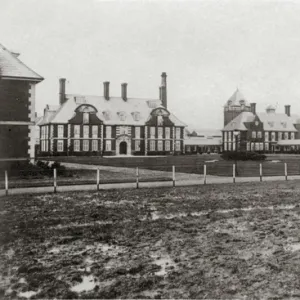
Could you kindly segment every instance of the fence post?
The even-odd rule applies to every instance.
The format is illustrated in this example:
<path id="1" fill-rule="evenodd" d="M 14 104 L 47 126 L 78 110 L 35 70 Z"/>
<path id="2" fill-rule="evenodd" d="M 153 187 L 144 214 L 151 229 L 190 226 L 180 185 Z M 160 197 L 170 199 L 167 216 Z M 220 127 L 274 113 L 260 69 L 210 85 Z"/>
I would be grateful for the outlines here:
<path id="1" fill-rule="evenodd" d="M 285 180 L 289 180 L 287 178 L 287 163 L 284 164 L 285 174 Z"/>
<path id="2" fill-rule="evenodd" d="M 98 167 L 97 172 L 97 177 L 96 181 L 97 187 L 97 191 L 99 191 L 100 177 L 100 170 Z"/>
<path id="3" fill-rule="evenodd" d="M 206 175 L 207 173 L 206 166 L 204 163 L 204 184 L 208 183 L 206 181 Z"/>
<path id="4" fill-rule="evenodd" d="M 236 171 L 236 166 L 237 165 L 233 164 L 233 183 L 235 183 Z"/>
<path id="5" fill-rule="evenodd" d="M 8 174 L 6 170 L 5 173 L 5 194 L 8 195 Z"/>
<path id="6" fill-rule="evenodd" d="M 139 169 L 140 168 L 136 167 L 136 187 L 138 190 L 139 186 Z"/>
<path id="7" fill-rule="evenodd" d="M 260 181 L 262 181 L 262 164 L 260 162 Z"/>
<path id="8" fill-rule="evenodd" d="M 175 182 L 176 178 L 175 180 L 175 167 L 173 164 L 172 169 L 172 175 L 173 187 L 175 187 L 176 183 Z"/>
<path id="9" fill-rule="evenodd" d="M 54 177 L 54 193 L 58 192 L 57 191 L 57 171 L 55 167 L 53 170 L 54 175 L 53 173 Z"/>

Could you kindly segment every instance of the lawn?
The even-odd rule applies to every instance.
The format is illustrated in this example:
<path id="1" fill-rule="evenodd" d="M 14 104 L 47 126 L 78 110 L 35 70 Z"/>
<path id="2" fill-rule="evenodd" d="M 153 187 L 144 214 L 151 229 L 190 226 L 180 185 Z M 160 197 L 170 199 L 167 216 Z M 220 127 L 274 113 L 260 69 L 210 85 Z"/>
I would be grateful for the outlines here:
<path id="1" fill-rule="evenodd" d="M 264 182 L 260 184 L 214 185 L 195 187 L 107 191 L 15 196 L 1 197 L 0 202 L 0 298 L 13 299 L 19 297 L 72 299 L 127 298 L 231 298 L 283 298 L 300 296 L 300 230 L 299 181 L 288 182 Z"/>

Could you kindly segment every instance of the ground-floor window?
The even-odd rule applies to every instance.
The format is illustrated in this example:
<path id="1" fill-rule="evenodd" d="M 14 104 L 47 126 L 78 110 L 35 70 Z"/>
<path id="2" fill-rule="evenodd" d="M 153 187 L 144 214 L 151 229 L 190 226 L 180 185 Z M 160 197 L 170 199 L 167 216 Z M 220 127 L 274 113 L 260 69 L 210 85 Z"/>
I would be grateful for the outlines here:
<path id="1" fill-rule="evenodd" d="M 169 141 L 165 141 L 165 151 L 170 151 L 170 141 L 168 140 Z"/>
<path id="2" fill-rule="evenodd" d="M 135 151 L 140 151 L 140 140 L 136 140 L 135 143 Z M 137 128 L 139 128 L 138 126 Z"/>
<path id="3" fill-rule="evenodd" d="M 63 140 L 57 140 L 57 151 L 59 152 L 63 152 Z"/>
<path id="4" fill-rule="evenodd" d="M 158 143 L 158 151 L 163 151 L 163 141 L 159 140 Z"/>
<path id="5" fill-rule="evenodd" d="M 150 140 L 150 151 L 155 151 L 155 140 Z"/>
<path id="6" fill-rule="evenodd" d="M 187 146 L 187 152 L 191 152 L 191 147 L 189 146 Z"/>
<path id="7" fill-rule="evenodd" d="M 83 140 L 83 151 L 89 151 L 89 140 Z"/>
<path id="8" fill-rule="evenodd" d="M 98 151 L 98 140 L 92 140 L 92 151 Z"/>
<path id="9" fill-rule="evenodd" d="M 232 150 L 232 146 L 231 148 L 232 144 L 233 143 L 228 143 L 228 151 L 231 151 Z"/>
<path id="10" fill-rule="evenodd" d="M 112 141 L 108 140 L 106 142 L 106 149 L 105 147 L 106 151 L 111 151 L 111 142 Z"/>
<path id="11" fill-rule="evenodd" d="M 269 151 L 269 143 L 265 143 L 265 151 Z"/>
<path id="12" fill-rule="evenodd" d="M 75 152 L 79 152 L 80 150 L 80 141 L 78 140 L 74 140 L 74 150 Z"/>
<path id="13" fill-rule="evenodd" d="M 228 142 L 224 143 L 224 151 L 227 151 L 227 143 Z"/>
<path id="14" fill-rule="evenodd" d="M 180 151 L 181 149 L 181 141 L 176 141 L 176 151 Z"/>

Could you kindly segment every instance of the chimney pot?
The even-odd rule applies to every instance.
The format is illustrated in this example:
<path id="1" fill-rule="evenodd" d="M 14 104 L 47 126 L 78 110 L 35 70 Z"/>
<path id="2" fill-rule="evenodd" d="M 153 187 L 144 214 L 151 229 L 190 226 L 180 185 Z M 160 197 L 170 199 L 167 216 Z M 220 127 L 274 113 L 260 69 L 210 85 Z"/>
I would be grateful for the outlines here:
<path id="1" fill-rule="evenodd" d="M 123 100 L 126 101 L 127 101 L 127 83 L 122 83 L 121 86 L 121 95 Z"/>
<path id="2" fill-rule="evenodd" d="M 256 114 L 256 103 L 250 103 L 250 111 L 254 114 Z"/>
<path id="3" fill-rule="evenodd" d="M 285 114 L 288 116 L 290 116 L 290 105 L 285 105 Z"/>
<path id="4" fill-rule="evenodd" d="M 59 104 L 62 105 L 66 102 L 65 92 L 65 88 L 66 80 L 65 78 L 60 78 L 59 81 Z"/>
<path id="5" fill-rule="evenodd" d="M 103 82 L 104 86 L 104 98 L 107 100 L 109 100 L 110 96 L 109 98 L 109 86 L 110 82 L 106 81 L 107 82 Z"/>

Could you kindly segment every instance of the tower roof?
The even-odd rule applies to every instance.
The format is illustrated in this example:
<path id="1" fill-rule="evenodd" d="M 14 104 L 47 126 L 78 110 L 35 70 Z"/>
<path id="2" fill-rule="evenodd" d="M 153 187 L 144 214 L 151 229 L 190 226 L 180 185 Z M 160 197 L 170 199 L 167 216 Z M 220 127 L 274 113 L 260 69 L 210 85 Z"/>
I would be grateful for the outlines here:
<path id="1" fill-rule="evenodd" d="M 226 104 L 228 106 L 240 106 L 242 105 L 249 106 L 249 103 L 248 103 L 243 95 L 238 88 L 237 88 L 235 92 L 233 94 L 228 100 Z"/>

